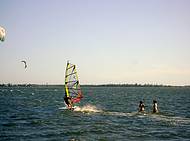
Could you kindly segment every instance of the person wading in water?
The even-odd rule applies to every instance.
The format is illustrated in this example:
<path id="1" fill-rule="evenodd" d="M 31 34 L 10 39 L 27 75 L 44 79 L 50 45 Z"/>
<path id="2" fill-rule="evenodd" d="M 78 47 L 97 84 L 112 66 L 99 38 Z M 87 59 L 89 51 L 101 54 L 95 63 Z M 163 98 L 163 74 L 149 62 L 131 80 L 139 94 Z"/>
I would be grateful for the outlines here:
<path id="1" fill-rule="evenodd" d="M 145 110 L 145 106 L 143 101 L 140 101 L 139 106 L 139 112 L 144 112 Z"/>
<path id="2" fill-rule="evenodd" d="M 158 113 L 158 105 L 156 100 L 153 100 L 153 113 Z"/>

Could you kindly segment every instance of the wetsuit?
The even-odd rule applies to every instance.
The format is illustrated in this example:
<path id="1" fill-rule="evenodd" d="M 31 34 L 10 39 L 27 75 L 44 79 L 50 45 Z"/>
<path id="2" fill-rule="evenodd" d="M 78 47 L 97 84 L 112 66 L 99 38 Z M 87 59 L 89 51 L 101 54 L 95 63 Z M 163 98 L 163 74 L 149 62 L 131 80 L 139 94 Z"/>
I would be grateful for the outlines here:
<path id="1" fill-rule="evenodd" d="M 153 113 L 158 113 L 158 109 L 157 102 L 155 100 L 153 103 Z"/>
<path id="2" fill-rule="evenodd" d="M 68 106 L 71 105 L 71 98 L 69 97 L 64 97 L 64 100 L 65 102 Z"/>
<path id="3" fill-rule="evenodd" d="M 145 110 L 145 106 L 144 103 L 140 102 L 139 107 L 139 112 L 141 112 Z"/>

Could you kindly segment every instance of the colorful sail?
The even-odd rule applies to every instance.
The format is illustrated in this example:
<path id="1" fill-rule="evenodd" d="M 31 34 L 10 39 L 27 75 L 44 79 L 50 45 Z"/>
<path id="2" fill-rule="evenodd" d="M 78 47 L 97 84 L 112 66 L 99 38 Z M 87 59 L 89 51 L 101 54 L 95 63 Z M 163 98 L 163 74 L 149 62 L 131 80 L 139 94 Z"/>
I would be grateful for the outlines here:
<path id="1" fill-rule="evenodd" d="M 81 90 L 78 77 L 76 69 L 76 66 L 68 62 L 67 63 L 67 64 L 65 76 L 65 97 L 67 97 L 71 98 L 71 100 L 73 104 L 76 103 L 80 102 L 80 100 L 81 100 L 83 96 Z"/>

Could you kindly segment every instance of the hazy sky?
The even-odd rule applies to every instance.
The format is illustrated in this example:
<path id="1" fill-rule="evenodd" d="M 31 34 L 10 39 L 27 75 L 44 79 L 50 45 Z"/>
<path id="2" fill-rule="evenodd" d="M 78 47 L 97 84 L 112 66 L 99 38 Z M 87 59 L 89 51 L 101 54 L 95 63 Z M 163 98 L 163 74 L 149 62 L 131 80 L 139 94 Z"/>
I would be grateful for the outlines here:
<path id="1" fill-rule="evenodd" d="M 65 69 L 67 60 L 77 65 L 79 77 L 82 84 L 124 83 L 142 83 L 180 85 L 190 85 L 190 0 L 48 0 L 1 0 L 0 5 L 0 26 L 4 27 L 7 33 L 5 41 L 0 43 L 0 83 L 33 83 L 42 84 L 46 83 L 53 84 L 64 84 Z M 29 68 L 25 69 L 21 60 L 26 60 Z"/>

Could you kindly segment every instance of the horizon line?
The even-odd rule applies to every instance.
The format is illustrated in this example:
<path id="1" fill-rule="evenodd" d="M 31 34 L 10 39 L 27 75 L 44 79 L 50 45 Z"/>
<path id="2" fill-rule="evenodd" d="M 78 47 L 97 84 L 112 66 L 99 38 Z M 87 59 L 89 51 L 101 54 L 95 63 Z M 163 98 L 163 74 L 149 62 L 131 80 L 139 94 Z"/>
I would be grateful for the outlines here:
<path id="1" fill-rule="evenodd" d="M 82 86 L 135 86 L 139 87 L 142 86 L 140 87 L 147 86 L 153 86 L 168 87 L 190 87 L 190 84 L 184 85 L 175 85 L 161 84 L 157 84 L 143 83 L 145 84 L 139 83 L 105 83 L 103 84 L 79 84 Z M 0 86 L 17 86 L 15 85 L 20 86 L 36 86 L 34 85 L 39 86 L 63 86 L 66 84 L 59 84 L 53 83 L 55 84 L 43 83 L 39 84 L 41 83 L 0 83 Z"/>

